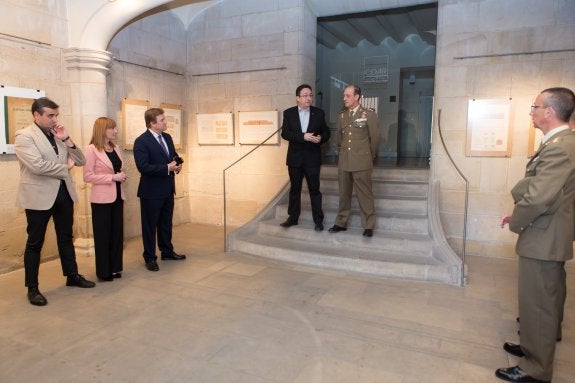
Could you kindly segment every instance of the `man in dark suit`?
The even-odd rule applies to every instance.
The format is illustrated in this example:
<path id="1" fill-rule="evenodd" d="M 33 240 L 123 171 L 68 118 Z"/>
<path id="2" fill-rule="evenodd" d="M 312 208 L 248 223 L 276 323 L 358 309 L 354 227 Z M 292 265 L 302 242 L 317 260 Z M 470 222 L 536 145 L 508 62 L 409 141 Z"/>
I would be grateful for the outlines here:
<path id="1" fill-rule="evenodd" d="M 187 256 L 175 254 L 172 242 L 172 222 L 174 206 L 175 182 L 175 174 L 179 173 L 182 168 L 182 164 L 176 151 L 171 136 L 165 132 L 168 124 L 162 108 L 150 108 L 145 113 L 145 122 L 148 129 L 135 140 L 133 149 L 136 166 L 141 175 L 137 194 L 140 199 L 142 236 L 144 250 L 143 255 L 147 269 L 154 272 L 159 270 L 156 253 L 156 233 L 162 260 L 184 260 Z"/>
<path id="2" fill-rule="evenodd" d="M 330 132 L 325 120 L 324 111 L 311 105 L 314 96 L 310 85 L 303 84 L 296 88 L 296 98 L 297 106 L 284 110 L 281 137 L 289 142 L 286 161 L 291 184 L 289 194 L 288 219 L 280 225 L 286 228 L 297 225 L 301 210 L 301 193 L 303 178 L 305 177 L 308 187 L 311 203 L 313 219 L 316 231 L 322 231 L 324 215 L 322 208 L 322 196 L 320 189 L 321 145 L 329 140 Z"/>
<path id="3" fill-rule="evenodd" d="M 503 217 L 501 225 L 509 224 L 510 231 L 519 234 L 516 246 L 518 256 L 518 294 L 520 321 L 520 345 L 506 342 L 503 347 L 508 353 L 522 358 L 517 366 L 497 369 L 496 376 L 501 379 L 513 382 L 551 382 L 556 341 L 561 336 L 561 322 L 564 310 L 566 287 L 565 261 L 573 258 L 575 181 L 575 134 L 569 129 L 568 120 L 575 107 L 575 96 L 571 90 L 564 88 L 550 88 L 541 92 L 537 97 L 530 113 L 534 124 L 544 134 L 540 148 L 527 165 L 525 176 L 511 191 L 515 206 L 512 214 Z"/>
<path id="4" fill-rule="evenodd" d="M 34 120 L 33 124 L 16 132 L 15 143 L 15 152 L 20 164 L 20 182 L 18 190 L 17 206 L 25 209 L 28 236 L 24 253 L 25 284 L 28 288 L 28 300 L 32 305 L 43 306 L 47 304 L 46 298 L 40 293 L 38 277 L 42 249 L 49 220 L 53 218 L 62 270 L 67 279 L 66 285 L 84 288 L 91 288 L 95 286 L 94 282 L 86 280 L 82 275 L 78 274 L 78 269 L 73 241 L 73 217 L 74 203 L 77 199 L 75 185 L 69 171 L 71 167 L 84 165 L 85 159 L 81 150 L 77 147 L 64 127 L 58 122 L 59 106 L 53 101 L 44 97 L 34 101 L 31 109 Z"/>

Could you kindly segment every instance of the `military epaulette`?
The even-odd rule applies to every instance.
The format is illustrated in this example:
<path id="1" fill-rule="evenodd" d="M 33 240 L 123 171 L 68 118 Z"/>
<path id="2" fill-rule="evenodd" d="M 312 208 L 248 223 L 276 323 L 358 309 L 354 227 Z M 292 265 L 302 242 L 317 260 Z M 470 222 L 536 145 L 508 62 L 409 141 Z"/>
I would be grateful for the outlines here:
<path id="1" fill-rule="evenodd" d="M 549 143 L 556 143 L 561 141 L 560 137 L 556 137 Z"/>

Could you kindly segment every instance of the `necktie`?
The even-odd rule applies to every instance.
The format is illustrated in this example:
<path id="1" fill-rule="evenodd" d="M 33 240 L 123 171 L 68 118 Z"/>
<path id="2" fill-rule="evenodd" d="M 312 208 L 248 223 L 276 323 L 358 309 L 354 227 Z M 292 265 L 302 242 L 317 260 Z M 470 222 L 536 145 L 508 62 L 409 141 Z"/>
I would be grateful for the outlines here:
<path id="1" fill-rule="evenodd" d="M 57 144 L 56 144 L 54 136 L 50 133 L 47 136 L 47 137 L 52 146 L 54 150 L 57 155 L 59 154 L 58 151 Z"/>
<path id="2" fill-rule="evenodd" d="M 161 133 L 158 137 L 158 138 L 160 145 L 166 154 L 168 156 L 169 156 L 169 152 L 164 142 Z"/>

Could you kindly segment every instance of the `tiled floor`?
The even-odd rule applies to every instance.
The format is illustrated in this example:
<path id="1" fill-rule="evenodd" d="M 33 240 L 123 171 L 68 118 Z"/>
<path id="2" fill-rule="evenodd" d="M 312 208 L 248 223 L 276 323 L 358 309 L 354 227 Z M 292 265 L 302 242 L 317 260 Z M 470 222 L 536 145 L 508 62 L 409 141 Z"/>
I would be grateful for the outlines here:
<path id="1" fill-rule="evenodd" d="M 396 280 L 384 280 L 277 263 L 255 258 L 223 253 L 222 229 L 218 227 L 194 225 L 176 227 L 174 239 L 178 251 L 188 254 L 188 260 L 160 262 L 160 271 L 152 274 L 143 267 L 140 238 L 128 241 L 125 252 L 125 271 L 122 279 L 98 284 L 93 290 L 65 287 L 58 260 L 41 265 L 40 288 L 50 303 L 45 307 L 34 307 L 27 303 L 22 270 L 0 276 L 0 383 L 52 382 L 206 382 L 261 383 L 265 382 L 330 383 L 344 382 L 427 383 L 500 382 L 493 376 L 496 368 L 517 363 L 500 348 L 505 340 L 516 341 L 516 263 L 509 260 L 468 257 L 469 281 L 467 288 Z M 563 336 L 556 355 L 554 383 L 575 382 L 575 267 L 571 263 L 568 267 L 569 290 Z M 94 279 L 93 258 L 80 258 L 81 272 Z"/>

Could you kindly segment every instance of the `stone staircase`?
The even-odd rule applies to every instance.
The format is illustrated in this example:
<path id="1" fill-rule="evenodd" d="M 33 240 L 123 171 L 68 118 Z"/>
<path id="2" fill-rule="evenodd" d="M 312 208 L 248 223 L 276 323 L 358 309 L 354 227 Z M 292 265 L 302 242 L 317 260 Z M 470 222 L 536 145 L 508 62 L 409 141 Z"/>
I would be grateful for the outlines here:
<path id="1" fill-rule="evenodd" d="M 278 225 L 287 218 L 289 182 L 269 205 L 252 220 L 228 236 L 228 250 L 289 262 L 344 271 L 362 273 L 385 277 L 437 282 L 458 285 L 462 284 L 462 262 L 449 246 L 441 228 L 437 206 L 438 202 L 438 184 L 429 184 L 429 169 L 375 168 L 373 174 L 373 188 L 377 213 L 376 227 L 372 238 L 363 237 L 357 200 L 355 195 L 352 200 L 352 212 L 347 231 L 333 234 L 326 231 L 334 223 L 338 205 L 337 166 L 322 166 L 321 189 L 323 195 L 324 223 L 326 229 L 322 232 L 314 231 L 308 192 L 305 183 L 302 192 L 302 210 L 298 225 L 286 229 Z"/>

